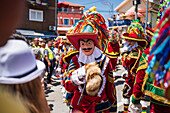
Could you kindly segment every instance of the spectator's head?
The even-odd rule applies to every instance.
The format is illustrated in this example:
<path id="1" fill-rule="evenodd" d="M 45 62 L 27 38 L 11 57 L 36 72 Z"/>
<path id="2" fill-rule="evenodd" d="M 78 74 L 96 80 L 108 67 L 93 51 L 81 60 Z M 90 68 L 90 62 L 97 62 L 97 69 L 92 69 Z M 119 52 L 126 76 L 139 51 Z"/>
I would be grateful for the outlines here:
<path id="1" fill-rule="evenodd" d="M 45 41 L 41 38 L 39 38 L 39 44 L 41 47 L 41 44 Z"/>
<path id="2" fill-rule="evenodd" d="M 36 59 L 39 60 L 41 59 L 41 53 L 40 48 L 32 48 L 33 54 L 34 54 Z"/>
<path id="3" fill-rule="evenodd" d="M 24 6 L 24 4 L 25 0 L 1 0 L 0 8 L 0 12 L 1 16 L 0 21 L 0 47 L 5 45 L 6 44 L 8 39 L 9 39 L 9 37 L 15 29 L 19 23 L 21 19 Z"/>
<path id="4" fill-rule="evenodd" d="M 19 40 L 9 40 L 7 44 L 3 47 L 1 47 L 0 52 L 0 86 L 4 87 L 4 89 L 8 89 L 12 91 L 16 97 L 23 97 L 23 98 L 31 113 L 49 113 L 49 111 L 46 99 L 43 91 L 41 85 L 41 77 L 40 77 L 43 72 L 45 68 L 45 67 L 44 63 L 38 60 L 35 60 L 35 58 L 33 54 L 26 43 L 26 42 Z"/>
<path id="5" fill-rule="evenodd" d="M 51 48 L 53 45 L 52 41 L 49 41 L 48 43 L 48 47 Z"/>
<path id="6" fill-rule="evenodd" d="M 34 43 L 36 46 L 39 45 L 39 40 L 40 39 L 36 38 L 34 39 Z"/>
<path id="7" fill-rule="evenodd" d="M 41 48 L 45 48 L 46 45 L 44 41 L 43 43 L 42 41 Z"/>

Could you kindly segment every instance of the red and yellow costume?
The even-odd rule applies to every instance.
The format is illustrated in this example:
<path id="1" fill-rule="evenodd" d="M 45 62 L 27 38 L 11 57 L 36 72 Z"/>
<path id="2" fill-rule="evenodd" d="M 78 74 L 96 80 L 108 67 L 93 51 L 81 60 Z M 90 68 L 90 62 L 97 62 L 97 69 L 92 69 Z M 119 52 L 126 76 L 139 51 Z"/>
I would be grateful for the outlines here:
<path id="1" fill-rule="evenodd" d="M 116 90 L 114 85 L 113 70 L 110 59 L 105 55 L 104 55 L 102 51 L 105 46 L 105 39 L 109 37 L 108 36 L 104 19 L 100 14 L 95 11 L 91 10 L 84 15 L 83 15 L 79 22 L 75 25 L 73 29 L 71 29 L 67 35 L 68 40 L 72 43 L 72 45 L 80 52 L 74 51 L 65 56 L 64 59 L 67 63 L 69 63 L 68 73 L 68 77 L 64 84 L 66 89 L 70 94 L 71 104 L 73 111 L 80 111 L 84 113 L 89 113 L 102 112 L 106 113 L 113 112 L 117 112 Z M 77 71 L 79 69 L 83 68 L 84 65 L 89 63 L 92 62 L 96 62 L 101 70 L 101 75 L 102 81 L 98 92 L 96 96 L 90 96 L 86 93 L 86 89 L 84 92 L 84 84 L 80 84 L 78 85 L 74 82 L 73 78 L 79 76 L 79 74 L 73 77 L 73 73 Z M 93 50 L 92 54 L 88 55 L 84 54 L 84 52 L 82 48 L 80 48 L 80 39 L 82 40 L 83 39 L 92 40 L 92 41 L 94 45 L 94 49 L 90 49 L 89 51 Z M 79 105 L 78 104 L 79 99 L 81 95 L 82 93 L 82 98 Z M 88 41 L 84 41 L 86 48 L 88 45 Z M 91 48 L 91 46 L 88 47 Z M 83 93 L 82 92 L 83 89 Z"/>
<path id="2" fill-rule="evenodd" d="M 81 91 L 82 90 L 81 86 L 78 86 L 73 83 L 71 79 L 71 73 L 75 70 L 84 65 L 84 64 L 78 61 L 78 55 L 73 56 L 70 62 L 69 67 L 69 76 L 65 84 L 65 87 L 67 91 L 75 93 L 74 94 L 73 98 L 72 96 L 71 104 L 74 109 L 77 109 L 86 113 L 92 113 L 97 112 L 101 111 L 100 112 L 104 111 L 104 113 L 109 113 L 109 109 L 111 113 L 112 112 L 116 112 L 116 104 L 115 106 L 116 100 L 116 96 L 115 98 L 116 93 L 114 85 L 113 77 L 112 68 L 111 62 L 109 58 L 103 54 L 102 54 L 103 56 L 101 61 L 97 62 L 103 73 L 102 72 L 103 82 L 101 88 L 98 94 L 99 95 L 95 97 L 89 96 L 86 94 L 84 94 L 79 106 L 77 104 L 80 97 Z"/>
<path id="3" fill-rule="evenodd" d="M 131 51 L 126 53 L 123 53 L 122 62 L 123 60 L 123 66 L 125 66 L 126 67 L 128 72 L 128 76 L 125 81 L 125 87 L 123 91 L 123 96 L 126 98 L 130 98 L 131 94 L 132 96 L 133 86 L 135 81 L 136 73 L 138 66 L 141 55 L 142 57 L 142 52 L 141 48 L 137 47 L 135 48 Z"/>

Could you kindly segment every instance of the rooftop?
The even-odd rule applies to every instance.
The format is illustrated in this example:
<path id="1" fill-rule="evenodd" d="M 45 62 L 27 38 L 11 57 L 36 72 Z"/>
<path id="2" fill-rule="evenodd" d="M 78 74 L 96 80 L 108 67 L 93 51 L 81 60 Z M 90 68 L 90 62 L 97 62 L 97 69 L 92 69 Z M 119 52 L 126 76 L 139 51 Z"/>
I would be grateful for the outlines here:
<path id="1" fill-rule="evenodd" d="M 70 6 L 77 7 L 81 7 L 85 8 L 86 7 L 78 4 L 71 3 L 66 1 L 62 1 L 57 4 L 61 4 L 60 3 L 66 4 Z"/>

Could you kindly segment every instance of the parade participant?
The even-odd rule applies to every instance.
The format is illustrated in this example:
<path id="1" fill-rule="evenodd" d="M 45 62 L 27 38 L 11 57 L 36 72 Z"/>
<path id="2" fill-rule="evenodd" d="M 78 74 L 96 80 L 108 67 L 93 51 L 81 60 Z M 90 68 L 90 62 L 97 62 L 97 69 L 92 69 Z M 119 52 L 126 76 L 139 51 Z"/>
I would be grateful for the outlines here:
<path id="1" fill-rule="evenodd" d="M 54 68 L 55 62 L 55 58 L 54 53 L 51 49 L 52 45 L 52 41 L 49 41 L 48 44 L 48 48 L 45 48 L 44 53 L 45 58 L 44 61 L 45 59 L 46 69 L 48 73 L 47 78 L 47 84 L 50 86 L 49 84 L 51 84 L 51 78 Z"/>
<path id="2" fill-rule="evenodd" d="M 28 108 L 30 112 L 31 113 L 50 113 L 50 112 L 45 96 L 44 92 L 41 86 L 41 74 L 45 68 L 45 66 L 43 62 L 37 60 L 36 61 L 34 56 L 25 41 L 19 40 L 9 40 L 7 44 L 4 46 L 0 48 L 0 87 L 2 88 L 2 92 L 5 91 L 12 91 L 13 95 L 17 98 L 23 98 L 24 102 Z"/>
<path id="3" fill-rule="evenodd" d="M 125 66 L 128 72 L 128 75 L 125 81 L 124 90 L 123 88 L 124 105 L 124 113 L 126 113 L 128 112 L 128 108 L 130 101 L 130 96 L 132 95 L 133 87 L 136 75 L 136 72 L 139 62 L 141 56 L 144 48 L 145 48 L 147 44 L 147 40 L 146 42 L 144 31 L 140 23 L 136 22 L 132 22 L 130 26 L 128 27 L 127 32 L 122 35 L 122 38 L 124 38 L 126 42 L 123 49 L 121 50 L 122 54 L 122 58 L 123 66 Z"/>
<path id="4" fill-rule="evenodd" d="M 96 15 L 96 19 L 99 19 L 98 14 L 98 13 L 94 11 L 88 13 L 83 16 L 83 21 L 80 20 L 74 28 L 68 33 L 67 32 L 67 37 L 72 44 L 79 52 L 74 54 L 72 58 L 71 59 L 69 66 L 69 76 L 65 84 L 65 87 L 67 91 L 72 92 L 74 93 L 72 98 L 71 101 L 71 106 L 73 107 L 72 112 L 75 113 L 86 113 L 105 112 L 103 113 L 116 112 L 117 108 L 115 104 L 116 102 L 116 89 L 114 88 L 114 84 L 111 61 L 110 60 L 106 55 L 102 54 L 102 52 L 99 48 L 98 39 L 97 41 L 98 35 L 98 31 L 94 25 L 93 26 L 93 21 L 90 22 L 91 18 L 95 17 Z M 85 65 L 92 62 L 96 62 L 101 70 L 101 74 L 102 82 L 100 87 L 98 88 L 100 89 L 95 96 L 89 96 L 86 91 L 85 80 L 84 82 L 86 73 L 84 64 Z M 100 18 L 102 18 L 101 16 L 100 14 Z M 78 99 L 81 98 L 80 100 Z"/>
<path id="5" fill-rule="evenodd" d="M 132 97 L 132 103 L 131 108 L 135 111 L 139 110 L 141 108 L 138 108 L 142 93 L 143 93 L 151 97 L 150 113 L 169 113 L 170 111 L 170 99 L 169 99 L 165 96 L 170 94 L 166 92 L 166 88 L 168 88 L 169 83 L 168 72 L 170 69 L 170 64 L 169 66 L 170 58 L 169 60 L 170 51 L 169 46 L 170 48 L 169 42 L 169 38 L 170 32 L 169 28 L 170 16 L 170 8 L 166 11 L 164 16 L 160 22 L 156 27 L 154 35 L 152 40 L 151 43 L 150 52 L 149 50 L 145 50 L 140 60 L 140 64 L 138 69 L 138 73 L 135 86 L 134 89 L 134 94 Z"/>
<path id="6" fill-rule="evenodd" d="M 142 111 L 142 113 L 147 113 L 147 104 L 140 100 L 144 100 L 145 98 L 144 99 L 144 94 L 142 92 L 142 86 L 145 74 L 145 71 L 148 65 L 148 61 L 149 51 L 150 43 L 153 36 L 154 31 L 150 28 L 146 27 L 146 35 L 148 43 L 147 48 L 142 54 L 141 59 L 140 57 L 139 65 L 136 72 L 137 74 L 135 80 L 135 82 L 133 88 L 132 100 L 132 104 L 130 105 L 131 109 L 135 112 Z M 141 106 L 140 101 L 143 105 L 143 108 L 141 109 L 140 110 Z M 145 108 L 144 106 L 145 103 Z"/>
<path id="7" fill-rule="evenodd" d="M 26 1 L 22 0 L 17 0 L 13 1 L 9 0 L 1 0 L 0 9 L 0 14 L 3 15 L 0 19 L 0 26 L 1 24 L 0 29 L 0 47 L 5 45 L 6 44 L 8 39 L 9 39 L 9 37 L 15 29 L 20 21 L 20 20 L 22 16 L 24 6 L 24 2 Z M 7 3 L 9 7 L 6 7 L 6 5 Z M 14 4 L 16 5 L 13 5 Z"/>
<path id="8" fill-rule="evenodd" d="M 36 47 L 40 48 L 39 44 L 39 40 L 40 39 L 36 38 L 33 40 L 33 44 L 32 47 Z"/>
<path id="9" fill-rule="evenodd" d="M 115 71 L 117 63 L 117 58 L 119 57 L 120 53 L 120 46 L 118 42 L 121 40 L 119 40 L 120 38 L 119 33 L 114 31 L 116 30 L 114 29 L 117 29 L 117 27 L 114 27 L 110 34 L 110 38 L 108 42 L 107 41 L 107 46 L 105 51 L 104 52 L 110 59 L 112 63 L 112 66 Z"/>

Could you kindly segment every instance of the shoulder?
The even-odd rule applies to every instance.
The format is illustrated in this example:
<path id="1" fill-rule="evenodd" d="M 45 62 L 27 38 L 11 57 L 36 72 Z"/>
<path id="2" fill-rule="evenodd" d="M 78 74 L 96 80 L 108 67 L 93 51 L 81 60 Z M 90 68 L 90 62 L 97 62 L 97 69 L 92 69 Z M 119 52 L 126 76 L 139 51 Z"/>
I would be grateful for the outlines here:
<path id="1" fill-rule="evenodd" d="M 73 60 L 77 58 L 76 55 L 78 55 L 79 51 L 72 51 L 68 52 L 63 58 L 63 61 L 67 64 L 69 64 L 70 60 Z"/>

